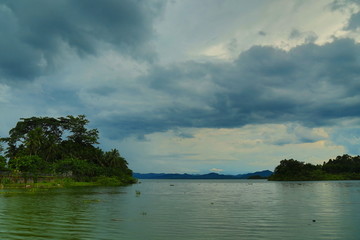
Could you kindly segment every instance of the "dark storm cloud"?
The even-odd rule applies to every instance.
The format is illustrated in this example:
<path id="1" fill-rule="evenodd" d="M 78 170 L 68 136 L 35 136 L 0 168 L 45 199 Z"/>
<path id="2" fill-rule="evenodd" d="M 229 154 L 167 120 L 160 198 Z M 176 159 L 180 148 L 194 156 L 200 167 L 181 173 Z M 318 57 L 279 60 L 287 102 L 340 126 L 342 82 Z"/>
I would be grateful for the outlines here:
<path id="1" fill-rule="evenodd" d="M 13 0 L 0 0 L 0 30 L 1 34 L 0 45 L 0 79 L 4 78 L 28 80 L 38 76 L 54 67 L 54 63 L 63 51 L 64 45 L 68 46 L 80 56 L 97 53 L 100 42 L 110 43 L 117 48 L 121 53 L 126 54 L 138 59 L 152 59 L 153 53 L 147 42 L 152 37 L 153 31 L 152 26 L 154 18 L 159 14 L 164 2 L 149 1 L 113 0 L 60 0 L 56 1 L 38 0 L 29 1 Z"/>
<path id="2" fill-rule="evenodd" d="M 360 13 L 355 13 L 357 14 L 353 14 L 350 19 L 348 25 L 346 29 L 351 30 L 355 30 L 360 27 Z"/>
<path id="3" fill-rule="evenodd" d="M 329 124 L 332 120 L 344 117 L 360 117 L 358 107 L 360 102 L 356 97 L 360 87 L 359 81 L 360 73 L 360 46 L 349 39 L 340 39 L 323 46 L 307 44 L 294 48 L 288 52 L 270 47 L 254 47 L 239 56 L 233 67 L 232 73 L 228 76 L 224 77 L 226 73 L 216 77 L 218 85 L 224 86 L 229 90 L 222 94 L 229 101 L 224 107 L 230 108 L 232 112 L 249 116 L 247 123 L 259 122 L 299 121 L 309 125 Z"/>
<path id="4" fill-rule="evenodd" d="M 155 106 L 147 112 L 134 116 L 114 116 L 111 121 L 112 129 L 119 129 L 119 133 L 113 132 L 114 136 L 134 134 L 143 134 L 162 131 L 176 127 L 201 127 L 224 128 L 239 127 L 249 124 L 297 122 L 310 127 L 331 125 L 342 119 L 360 117 L 360 99 L 357 95 L 360 91 L 360 45 L 349 39 L 338 39 L 330 43 L 321 46 L 310 43 L 286 51 L 271 47 L 256 46 L 244 52 L 232 63 L 198 63 L 192 62 L 177 64 L 167 67 L 155 67 L 142 81 L 162 95 L 167 94 L 171 100 L 162 106 Z"/>

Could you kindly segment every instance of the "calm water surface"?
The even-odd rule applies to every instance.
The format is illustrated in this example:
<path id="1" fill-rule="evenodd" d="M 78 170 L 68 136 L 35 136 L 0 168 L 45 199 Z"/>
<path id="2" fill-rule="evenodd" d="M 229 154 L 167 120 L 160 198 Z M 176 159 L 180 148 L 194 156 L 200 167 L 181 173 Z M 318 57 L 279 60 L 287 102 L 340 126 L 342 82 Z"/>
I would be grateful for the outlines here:
<path id="1" fill-rule="evenodd" d="M 61 189 L 55 189 L 38 192 L 32 192 L 28 190 L 0 190 L 0 239 L 106 239 L 251 239 L 360 239 L 360 181 L 291 182 L 271 182 L 260 180 L 141 180 L 142 183 L 126 187 L 108 187 Z"/>

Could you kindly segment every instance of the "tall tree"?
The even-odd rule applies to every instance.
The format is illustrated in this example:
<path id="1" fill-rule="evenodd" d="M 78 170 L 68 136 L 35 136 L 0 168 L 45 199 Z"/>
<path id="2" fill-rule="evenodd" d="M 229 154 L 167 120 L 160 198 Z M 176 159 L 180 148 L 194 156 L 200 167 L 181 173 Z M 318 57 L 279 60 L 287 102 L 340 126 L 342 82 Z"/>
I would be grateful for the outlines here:
<path id="1" fill-rule="evenodd" d="M 87 130 L 86 126 L 89 122 L 85 117 L 85 115 L 79 115 L 78 117 L 68 116 L 65 118 L 60 118 L 63 127 L 71 133 L 67 138 L 70 141 L 72 141 L 78 144 L 87 145 L 99 144 L 98 143 L 98 131 L 97 129 L 93 129 Z"/>
<path id="2" fill-rule="evenodd" d="M 102 175 L 109 176 L 115 176 L 124 179 L 130 179 L 132 172 L 128 167 L 126 161 L 120 154 L 118 150 L 114 149 L 105 153 L 99 148 L 94 146 L 98 141 L 98 129 L 88 129 L 87 126 L 89 122 L 83 114 L 76 117 L 69 115 L 70 116 L 57 118 L 45 117 L 41 117 L 21 118 L 14 128 L 9 131 L 9 137 L 0 139 L 0 141 L 7 143 L 6 156 L 9 159 L 8 164 L 11 169 L 20 171 L 26 174 L 30 172 L 38 174 L 52 172 L 63 174 L 71 171 L 76 179 L 87 179 Z"/>
<path id="3" fill-rule="evenodd" d="M 9 131 L 9 138 L 2 138 L 3 141 L 7 142 L 8 147 L 6 153 L 7 157 L 13 158 L 19 155 L 36 155 L 40 150 L 43 154 L 48 155 L 47 160 L 50 156 L 49 155 L 48 149 L 46 145 L 52 145 L 60 143 L 63 132 L 63 130 L 60 124 L 60 121 L 54 118 L 44 117 L 33 117 L 29 118 L 22 118 L 16 125 L 16 126 Z"/>

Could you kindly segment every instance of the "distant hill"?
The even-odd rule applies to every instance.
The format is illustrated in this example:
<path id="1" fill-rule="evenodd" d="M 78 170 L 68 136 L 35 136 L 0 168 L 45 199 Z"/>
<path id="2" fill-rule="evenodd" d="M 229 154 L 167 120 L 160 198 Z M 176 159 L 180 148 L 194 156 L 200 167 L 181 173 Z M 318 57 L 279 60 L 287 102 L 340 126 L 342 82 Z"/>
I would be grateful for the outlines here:
<path id="1" fill-rule="evenodd" d="M 158 173 L 133 173 L 133 177 L 140 179 L 250 179 L 248 178 L 255 179 L 268 178 L 269 176 L 273 174 L 273 172 L 268 170 L 263 170 L 265 171 L 260 171 L 252 173 L 241 174 L 235 175 L 227 175 L 215 173 L 201 174 L 180 174 Z"/>

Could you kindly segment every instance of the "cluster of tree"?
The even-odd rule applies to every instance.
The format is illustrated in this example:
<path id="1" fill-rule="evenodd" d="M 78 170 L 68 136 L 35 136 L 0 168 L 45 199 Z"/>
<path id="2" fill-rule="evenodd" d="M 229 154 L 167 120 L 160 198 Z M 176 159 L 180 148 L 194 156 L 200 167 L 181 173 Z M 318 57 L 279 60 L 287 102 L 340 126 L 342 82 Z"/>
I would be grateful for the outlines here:
<path id="1" fill-rule="evenodd" d="M 24 176 L 32 175 L 34 177 L 47 174 L 66 176 L 71 176 L 77 181 L 90 181 L 99 176 L 116 177 L 126 183 L 133 181 L 132 175 L 132 171 L 128 168 L 128 164 L 116 149 L 106 152 L 95 146 L 98 142 L 99 137 L 97 129 L 87 129 L 86 125 L 90 122 L 83 115 L 76 116 L 78 117 L 70 116 L 57 118 L 49 117 L 41 117 L 21 118 L 14 128 L 9 131 L 9 137 L 4 138 L 0 138 L 1 142 L 6 143 L 6 148 L 0 147 L 0 170 L 16 172 L 20 173 Z M 4 156 L 1 156 L 1 152 L 4 152 Z"/>
<path id="2" fill-rule="evenodd" d="M 345 154 L 341 156 L 337 156 L 335 159 L 331 159 L 327 162 L 325 162 L 321 165 L 315 165 L 308 163 L 301 162 L 293 159 L 287 159 L 280 161 L 280 164 L 276 167 L 272 176 L 270 176 L 269 180 L 287 181 L 308 180 L 360 180 L 360 156 L 352 156 Z"/>

